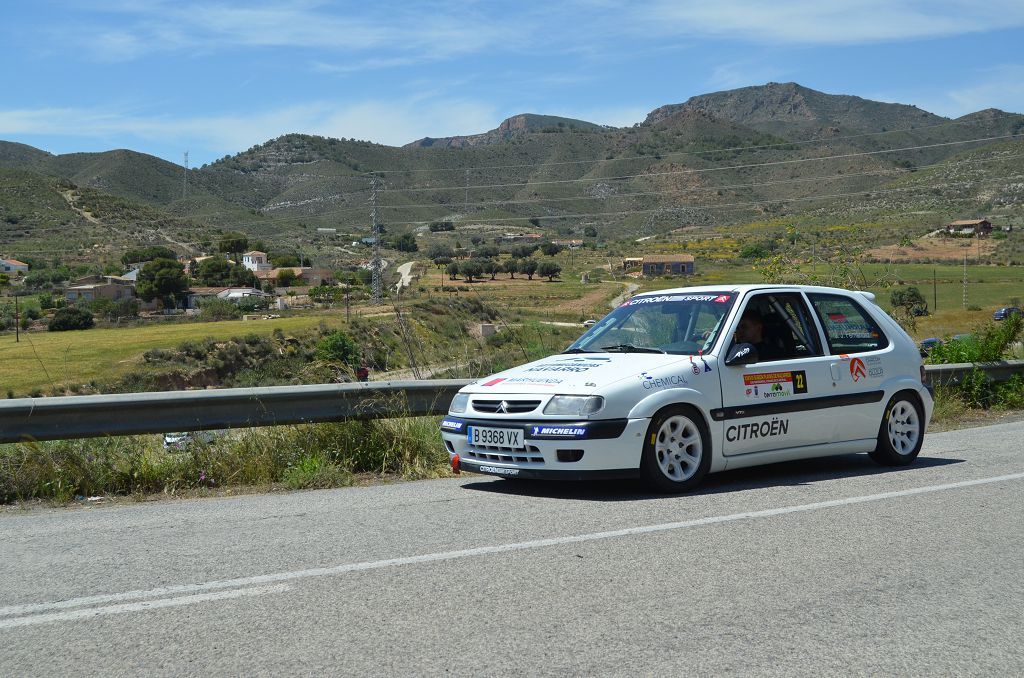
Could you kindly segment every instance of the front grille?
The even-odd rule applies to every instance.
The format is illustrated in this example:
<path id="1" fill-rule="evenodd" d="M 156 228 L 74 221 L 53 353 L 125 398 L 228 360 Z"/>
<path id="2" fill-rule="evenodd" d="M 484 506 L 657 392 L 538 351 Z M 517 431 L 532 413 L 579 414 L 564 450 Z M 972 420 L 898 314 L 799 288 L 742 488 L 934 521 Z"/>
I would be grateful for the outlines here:
<path id="1" fill-rule="evenodd" d="M 512 450 L 495 446 L 475 445 L 464 453 L 465 457 L 482 461 L 513 463 L 532 463 L 543 464 L 544 460 L 538 447 L 529 445 L 526 450 Z"/>
<path id="2" fill-rule="evenodd" d="M 473 399 L 472 404 L 473 408 L 476 412 L 492 414 L 521 414 L 534 411 L 540 404 L 540 400 L 481 400 Z"/>

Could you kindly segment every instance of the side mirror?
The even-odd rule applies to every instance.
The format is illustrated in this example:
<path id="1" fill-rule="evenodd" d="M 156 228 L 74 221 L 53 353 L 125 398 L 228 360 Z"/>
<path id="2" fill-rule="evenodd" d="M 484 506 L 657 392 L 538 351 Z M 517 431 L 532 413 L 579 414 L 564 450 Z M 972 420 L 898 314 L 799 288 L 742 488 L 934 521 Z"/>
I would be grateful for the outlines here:
<path id="1" fill-rule="evenodd" d="M 728 351 L 725 364 L 729 366 L 744 365 L 755 363 L 759 361 L 758 349 L 753 344 L 747 343 L 740 343 L 735 345 Z"/>

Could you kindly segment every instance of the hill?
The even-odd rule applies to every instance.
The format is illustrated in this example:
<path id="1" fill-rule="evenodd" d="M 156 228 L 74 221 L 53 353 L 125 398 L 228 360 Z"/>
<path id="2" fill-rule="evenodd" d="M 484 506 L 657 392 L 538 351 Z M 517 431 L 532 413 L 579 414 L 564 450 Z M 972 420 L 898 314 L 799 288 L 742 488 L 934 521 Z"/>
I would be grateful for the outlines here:
<path id="1" fill-rule="evenodd" d="M 131 150 L 53 155 L 25 145 L 0 142 L 0 166 L 20 173 L 7 197 L 8 214 L 23 214 L 21 242 L 43 236 L 44 229 L 96 223 L 83 216 L 83 201 L 100 206 L 89 214 L 107 228 L 112 239 L 168 238 L 180 248 L 200 248 L 221 229 L 238 229 L 270 243 L 304 244 L 327 258 L 360 256 L 343 245 L 369 233 L 371 182 L 378 181 L 378 213 L 390 234 L 425 229 L 431 221 L 453 221 L 460 237 L 493 236 L 512 230 L 540 230 L 557 237 L 595 229 L 602 239 L 620 239 L 687 226 L 701 227 L 786 218 L 856 221 L 868 214 L 896 219 L 902 212 L 926 210 L 940 215 L 982 212 L 1014 194 L 1021 154 L 1010 153 L 1002 171 L 967 175 L 987 190 L 962 181 L 957 195 L 945 190 L 947 174 L 957 174 L 973 156 L 1023 144 L 1005 137 L 1024 133 L 1024 116 L 988 109 L 953 120 L 911 106 L 819 92 L 793 83 L 771 84 L 703 95 L 653 110 L 642 124 L 615 129 L 579 120 L 531 114 L 515 115 L 483 134 L 419 140 L 398 148 L 351 139 L 286 134 L 189 172 L 187 195 L 181 166 Z M 317 235 L 317 227 L 336 228 L 344 239 Z M 31 194 L 49 208 L 30 210 Z M 52 203 L 54 189 L 64 204 Z"/>

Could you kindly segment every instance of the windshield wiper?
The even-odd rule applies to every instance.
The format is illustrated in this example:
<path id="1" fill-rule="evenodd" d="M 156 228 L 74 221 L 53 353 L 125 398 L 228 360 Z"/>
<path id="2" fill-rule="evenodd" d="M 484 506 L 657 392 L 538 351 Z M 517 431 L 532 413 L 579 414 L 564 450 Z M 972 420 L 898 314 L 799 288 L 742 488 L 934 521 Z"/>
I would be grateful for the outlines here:
<path id="1" fill-rule="evenodd" d="M 562 352 L 562 354 L 572 354 L 585 353 L 589 353 L 594 352 L 580 348 L 570 348 Z"/>
<path id="2" fill-rule="evenodd" d="M 628 353 L 632 352 L 641 353 L 651 353 L 664 354 L 667 352 L 661 349 L 652 347 L 642 347 L 629 344 L 620 344 L 616 345 L 601 347 L 601 350 L 608 352 L 621 352 Z"/>

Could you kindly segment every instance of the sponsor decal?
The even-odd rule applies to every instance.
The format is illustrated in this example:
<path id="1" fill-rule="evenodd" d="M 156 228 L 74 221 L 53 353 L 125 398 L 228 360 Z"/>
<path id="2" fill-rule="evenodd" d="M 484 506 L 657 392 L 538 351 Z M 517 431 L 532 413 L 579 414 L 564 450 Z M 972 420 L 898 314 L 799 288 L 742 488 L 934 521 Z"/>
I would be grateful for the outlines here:
<path id="1" fill-rule="evenodd" d="M 712 372 L 712 369 L 705 359 L 701 355 L 701 359 L 703 363 L 703 370 L 705 373 L 710 372 Z"/>
<path id="2" fill-rule="evenodd" d="M 564 427 L 542 426 L 532 426 L 531 431 L 531 437 L 542 436 L 562 437 L 573 438 L 581 438 L 586 436 L 588 430 L 584 427 Z"/>
<path id="3" fill-rule="evenodd" d="M 806 371 L 792 371 L 790 372 L 772 372 L 747 374 L 743 376 L 745 390 L 744 394 L 748 399 L 761 400 L 769 400 L 785 398 L 795 394 L 803 394 L 808 392 L 806 375 Z"/>
<path id="4" fill-rule="evenodd" d="M 881 364 L 881 358 L 876 356 L 865 358 L 865 362 L 867 367 L 868 377 L 880 377 L 884 375 L 884 369 Z"/>
<path id="5" fill-rule="evenodd" d="M 519 469 L 488 466 L 482 465 L 478 467 L 481 473 L 486 473 L 512 476 L 516 476 L 520 473 Z"/>
<path id="6" fill-rule="evenodd" d="M 643 379 L 642 386 L 645 390 L 655 390 L 667 388 L 675 388 L 688 385 L 687 379 L 682 375 L 673 375 L 666 377 L 660 377 L 656 378 L 648 376 L 645 372 L 640 374 Z"/>
<path id="7" fill-rule="evenodd" d="M 452 420 L 445 419 L 441 421 L 440 427 L 445 430 L 456 431 L 461 431 L 464 424 L 464 422 Z"/>
<path id="8" fill-rule="evenodd" d="M 731 298 L 731 295 L 721 295 L 712 300 L 716 303 L 724 303 L 728 302 Z"/>
<path id="9" fill-rule="evenodd" d="M 851 376 L 855 382 L 867 377 L 867 373 L 865 365 L 862 359 L 858 358 L 853 358 L 850 362 L 850 372 Z"/>
<path id="10" fill-rule="evenodd" d="M 769 421 L 747 423 L 729 426 L 726 431 L 726 440 L 731 442 L 783 436 L 788 434 L 789 419 L 784 419 L 773 418 Z"/>
<path id="11" fill-rule="evenodd" d="M 493 386 L 505 381 L 505 378 L 496 378 L 483 383 L 480 385 L 486 387 Z"/>
<path id="12" fill-rule="evenodd" d="M 575 373 L 586 372 L 594 368 L 603 366 L 610 363 L 611 358 L 605 357 L 574 357 L 560 359 L 554 362 L 546 363 L 525 369 L 524 372 L 570 372 Z"/>
<path id="13" fill-rule="evenodd" d="M 696 363 L 692 363 L 694 364 L 691 364 L 691 371 L 692 371 L 694 375 L 700 375 L 701 373 L 701 369 Z"/>
<path id="14" fill-rule="evenodd" d="M 517 377 L 507 378 L 502 380 L 507 384 L 549 385 L 553 386 L 563 383 L 564 380 L 556 378 L 534 377 Z"/>
<path id="15" fill-rule="evenodd" d="M 731 298 L 727 295 L 660 295 L 658 296 L 649 296 L 635 297 L 622 304 L 622 306 L 631 306 L 656 303 L 683 301 L 699 301 L 708 302 L 717 301 L 719 304 Z"/>

